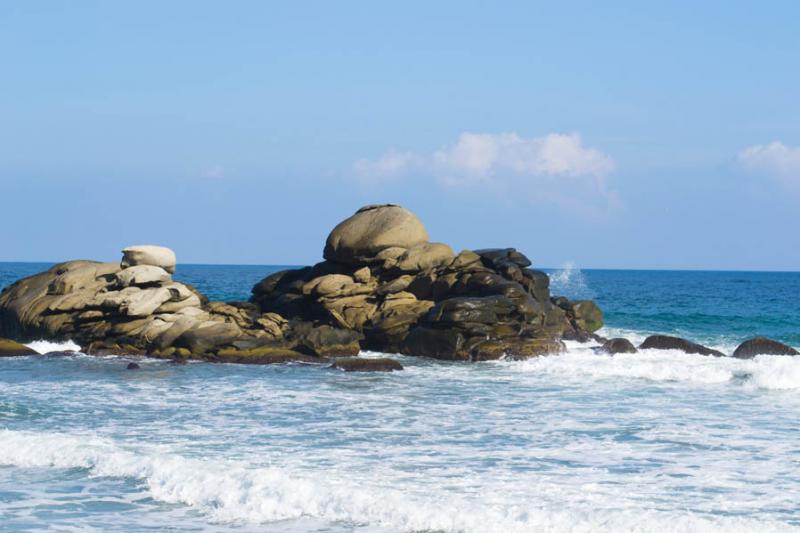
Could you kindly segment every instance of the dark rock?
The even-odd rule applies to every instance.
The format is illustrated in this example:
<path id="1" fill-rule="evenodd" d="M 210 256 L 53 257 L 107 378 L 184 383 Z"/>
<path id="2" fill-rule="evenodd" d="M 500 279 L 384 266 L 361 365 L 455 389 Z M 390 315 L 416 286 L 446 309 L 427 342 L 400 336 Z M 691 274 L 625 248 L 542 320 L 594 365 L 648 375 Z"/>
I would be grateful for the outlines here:
<path id="1" fill-rule="evenodd" d="M 561 336 L 562 340 L 570 341 L 574 341 L 582 343 L 586 343 L 594 340 L 592 334 L 582 329 L 578 328 L 570 328 L 565 330 Z"/>
<path id="2" fill-rule="evenodd" d="M 38 352 L 20 343 L 10 340 L 0 338 L 0 357 L 26 356 L 33 355 L 38 355 Z"/>
<path id="3" fill-rule="evenodd" d="M 639 349 L 651 349 L 674 350 L 679 350 L 689 354 L 697 354 L 720 357 L 726 355 L 721 352 L 681 338 L 663 335 L 654 335 L 647 338 L 639 347 Z"/>
<path id="4" fill-rule="evenodd" d="M 598 352 L 611 354 L 630 353 L 637 353 L 636 347 L 628 340 L 624 338 L 614 338 L 605 342 L 598 350 Z"/>
<path id="5" fill-rule="evenodd" d="M 42 357 L 51 358 L 66 357 L 75 355 L 77 352 L 73 350 L 64 350 L 62 351 L 53 351 L 45 353 Z"/>
<path id="6" fill-rule="evenodd" d="M 356 356 L 360 350 L 359 342 L 362 337 L 358 332 L 348 329 L 338 328 L 328 325 L 314 325 L 307 323 L 303 323 L 293 326 L 293 335 L 297 337 L 298 348 L 303 348 L 312 354 L 321 357 L 346 356 Z"/>
<path id="7" fill-rule="evenodd" d="M 132 362 L 128 364 L 126 368 L 129 370 L 141 369 L 139 368 L 141 368 L 139 364 L 134 362 Z"/>
<path id="8" fill-rule="evenodd" d="M 403 370 L 403 366 L 398 361 L 388 358 L 372 358 L 352 357 L 336 358 L 330 367 L 348 372 L 387 372 Z"/>
<path id="9" fill-rule="evenodd" d="M 487 267 L 494 268 L 505 262 L 511 262 L 522 268 L 530 266 L 531 262 L 525 255 L 512 248 L 495 248 L 489 249 L 474 250 L 474 253 L 478 254 L 483 262 Z"/>
<path id="10" fill-rule="evenodd" d="M 571 303 L 574 312 L 576 324 L 581 328 L 591 333 L 600 329 L 603 325 L 603 316 L 602 312 L 596 304 L 590 300 L 584 300 Z"/>
<path id="11" fill-rule="evenodd" d="M 461 332 L 455 329 L 439 329 L 417 326 L 411 330 L 403 342 L 401 350 L 404 354 L 447 360 L 470 360 L 469 352 L 464 350 L 465 338 Z"/>
<path id="12" fill-rule="evenodd" d="M 757 355 L 798 355 L 798 351 L 787 345 L 765 337 L 756 337 L 747 340 L 740 344 L 733 353 L 733 357 L 742 358 L 751 358 Z"/>

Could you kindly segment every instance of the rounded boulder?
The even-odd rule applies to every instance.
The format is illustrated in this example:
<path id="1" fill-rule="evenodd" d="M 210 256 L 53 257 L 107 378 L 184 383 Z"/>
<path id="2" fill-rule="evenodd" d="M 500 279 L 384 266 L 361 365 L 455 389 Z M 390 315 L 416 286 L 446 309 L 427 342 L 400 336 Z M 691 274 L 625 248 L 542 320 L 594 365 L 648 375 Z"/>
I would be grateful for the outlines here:
<path id="1" fill-rule="evenodd" d="M 364 265 L 380 260 L 377 256 L 383 250 L 390 248 L 402 248 L 407 249 L 426 242 L 430 239 L 423 224 L 413 213 L 402 207 L 392 204 L 368 206 L 361 208 L 352 216 L 338 224 L 328 236 L 323 254 L 325 259 L 350 265 Z"/>
<path id="2" fill-rule="evenodd" d="M 166 247 L 153 245 L 139 245 L 127 247 L 122 250 L 123 258 L 120 264 L 123 269 L 134 266 L 143 265 L 149 265 L 161 268 L 170 273 L 174 273 L 176 265 L 176 256 L 173 250 Z"/>

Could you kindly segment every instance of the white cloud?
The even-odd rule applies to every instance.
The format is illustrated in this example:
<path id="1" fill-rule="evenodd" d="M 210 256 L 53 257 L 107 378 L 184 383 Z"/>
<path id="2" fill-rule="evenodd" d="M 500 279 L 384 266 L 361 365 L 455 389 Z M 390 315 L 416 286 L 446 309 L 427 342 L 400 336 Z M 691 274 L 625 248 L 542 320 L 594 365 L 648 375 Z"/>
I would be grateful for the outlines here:
<path id="1" fill-rule="evenodd" d="M 608 204 L 619 203 L 616 194 L 606 188 L 605 179 L 616 167 L 613 159 L 598 149 L 586 147 L 578 133 L 567 134 L 553 133 L 540 137 L 525 138 L 513 132 L 496 134 L 464 132 L 451 144 L 430 153 L 390 151 L 376 159 L 360 159 L 354 163 L 353 170 L 357 176 L 369 182 L 378 183 L 400 177 L 431 177 L 445 187 L 477 187 L 497 193 L 527 196 L 539 200 L 585 202 L 575 197 L 600 198 Z"/>
<path id="2" fill-rule="evenodd" d="M 434 161 L 450 172 L 486 180 L 491 180 L 508 173 L 531 177 L 558 176 L 585 176 L 604 177 L 613 170 L 614 164 L 611 158 L 598 150 L 584 147 L 579 134 L 549 134 L 543 137 L 525 139 L 514 133 L 488 134 L 462 133 L 456 143 L 434 154 Z"/>
<path id="3" fill-rule="evenodd" d="M 597 149 L 584 147 L 580 135 L 552 133 L 542 137 L 524 138 L 515 133 L 486 134 L 465 132 L 461 134 L 455 143 L 429 154 L 390 151 L 376 159 L 359 159 L 354 164 L 354 171 L 358 176 L 378 179 L 391 177 L 417 170 L 435 174 L 439 176 L 445 175 L 462 182 L 498 180 L 509 174 L 532 177 L 565 176 L 573 177 L 580 176 L 604 177 L 613 171 L 615 165 L 610 157 Z"/>
<path id="4" fill-rule="evenodd" d="M 763 145 L 754 145 L 739 152 L 737 159 L 742 166 L 752 171 L 763 173 L 786 182 L 800 184 L 800 147 L 789 147 L 778 141 Z"/>
<path id="5" fill-rule="evenodd" d="M 417 162 L 417 157 L 412 152 L 402 152 L 390 151 L 385 154 L 376 160 L 362 159 L 357 160 L 354 164 L 354 171 L 359 177 L 373 179 L 381 179 L 390 178 L 406 171 Z"/>

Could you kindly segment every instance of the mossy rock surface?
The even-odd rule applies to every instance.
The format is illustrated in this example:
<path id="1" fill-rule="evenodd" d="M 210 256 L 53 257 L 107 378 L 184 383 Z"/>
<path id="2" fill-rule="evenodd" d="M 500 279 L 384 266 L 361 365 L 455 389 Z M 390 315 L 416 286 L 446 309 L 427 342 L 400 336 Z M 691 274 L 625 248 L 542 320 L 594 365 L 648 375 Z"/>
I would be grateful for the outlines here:
<path id="1" fill-rule="evenodd" d="M 332 368 L 349 372 L 390 372 L 403 370 L 403 366 L 396 360 L 389 358 L 372 358 L 352 357 L 336 358 L 330 368 Z"/>
<path id="2" fill-rule="evenodd" d="M 33 355 L 38 355 L 38 352 L 18 342 L 6 339 L 0 338 L 0 357 L 26 356 Z"/>

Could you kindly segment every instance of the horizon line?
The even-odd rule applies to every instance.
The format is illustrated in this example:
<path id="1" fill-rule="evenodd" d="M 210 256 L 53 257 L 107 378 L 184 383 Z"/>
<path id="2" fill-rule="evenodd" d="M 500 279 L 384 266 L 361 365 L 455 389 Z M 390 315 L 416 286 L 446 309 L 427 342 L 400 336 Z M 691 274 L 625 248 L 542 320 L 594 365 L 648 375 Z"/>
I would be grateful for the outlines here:
<path id="1" fill-rule="evenodd" d="M 742 273 L 775 273 L 798 274 L 800 270 L 760 269 L 762 270 L 745 269 L 681 268 L 630 267 L 561 267 L 537 266 L 535 270 L 560 271 L 567 270 L 590 271 L 604 271 L 657 272 L 719 272 Z M 177 263 L 177 269 L 182 265 L 189 266 L 221 266 L 234 267 L 238 266 L 247 267 L 274 267 L 301 268 L 314 265 L 313 264 L 247 263 L 187 263 Z M 50 265 L 82 259 L 74 259 L 65 261 L 11 261 L 1 260 L 0 264 L 37 264 Z M 89 259 L 84 259 L 88 261 L 97 261 Z"/>

